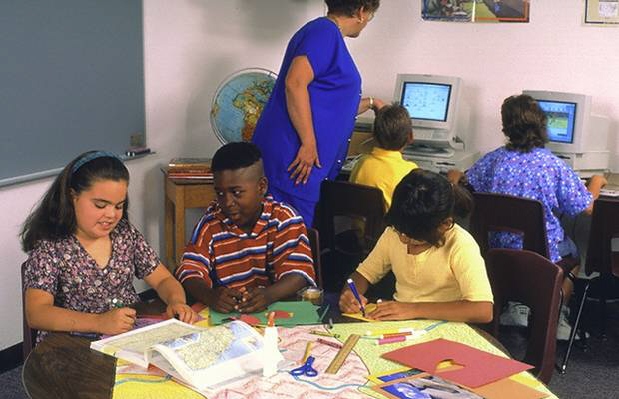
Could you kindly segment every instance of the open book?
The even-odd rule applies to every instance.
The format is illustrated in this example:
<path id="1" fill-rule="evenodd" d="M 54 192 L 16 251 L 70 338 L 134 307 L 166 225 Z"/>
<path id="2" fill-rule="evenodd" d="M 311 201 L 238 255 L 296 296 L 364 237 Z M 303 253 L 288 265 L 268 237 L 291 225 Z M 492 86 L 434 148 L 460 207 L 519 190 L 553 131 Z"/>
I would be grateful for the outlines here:
<path id="1" fill-rule="evenodd" d="M 161 369 L 175 378 L 199 390 L 203 390 L 236 377 L 261 370 L 266 356 L 274 356 L 265 350 L 262 336 L 246 323 L 239 321 L 235 321 L 215 327 L 205 328 L 190 325 L 174 319 L 166 321 L 93 342 L 91 348 L 147 368 L 151 364 Z M 278 360 L 284 359 L 277 351 Z"/>

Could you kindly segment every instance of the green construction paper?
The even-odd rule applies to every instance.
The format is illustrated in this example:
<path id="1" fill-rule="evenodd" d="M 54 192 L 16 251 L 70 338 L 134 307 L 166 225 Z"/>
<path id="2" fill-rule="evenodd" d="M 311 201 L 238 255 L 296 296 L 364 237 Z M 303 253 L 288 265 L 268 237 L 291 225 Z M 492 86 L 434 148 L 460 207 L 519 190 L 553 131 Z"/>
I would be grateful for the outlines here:
<path id="1" fill-rule="evenodd" d="M 280 302 L 275 302 L 269 306 L 266 310 L 248 314 L 260 318 L 260 324 L 267 324 L 267 316 L 270 311 L 283 311 L 293 313 L 292 317 L 288 318 L 275 318 L 275 325 L 280 326 L 289 326 L 317 324 L 321 323 L 317 310 L 320 307 L 315 305 L 308 301 L 284 301 Z M 225 323 L 228 318 L 240 316 L 240 312 L 222 313 L 209 309 L 210 324 L 214 326 Z"/>

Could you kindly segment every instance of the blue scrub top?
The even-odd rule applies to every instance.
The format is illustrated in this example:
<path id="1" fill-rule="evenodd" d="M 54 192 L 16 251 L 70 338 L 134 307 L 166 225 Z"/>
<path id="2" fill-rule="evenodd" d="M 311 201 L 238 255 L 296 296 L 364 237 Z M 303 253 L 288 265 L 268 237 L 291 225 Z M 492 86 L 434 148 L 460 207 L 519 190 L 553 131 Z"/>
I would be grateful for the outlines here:
<path id="1" fill-rule="evenodd" d="M 338 174 L 347 153 L 349 139 L 352 133 L 361 95 L 361 77 L 347 48 L 342 35 L 335 23 L 324 16 L 309 22 L 298 31 L 289 42 L 279 74 L 270 98 L 257 124 L 252 140 L 262 150 L 265 172 L 270 185 L 284 192 L 307 201 L 318 201 L 321 181 L 325 179 L 334 179 Z M 285 80 L 293 58 L 303 55 L 308 58 L 314 73 L 314 79 L 308 86 L 313 123 L 319 159 L 323 168 L 312 168 L 308 183 L 295 185 L 287 169 L 295 158 L 300 146 L 299 137 L 291 122 L 286 105 Z"/>

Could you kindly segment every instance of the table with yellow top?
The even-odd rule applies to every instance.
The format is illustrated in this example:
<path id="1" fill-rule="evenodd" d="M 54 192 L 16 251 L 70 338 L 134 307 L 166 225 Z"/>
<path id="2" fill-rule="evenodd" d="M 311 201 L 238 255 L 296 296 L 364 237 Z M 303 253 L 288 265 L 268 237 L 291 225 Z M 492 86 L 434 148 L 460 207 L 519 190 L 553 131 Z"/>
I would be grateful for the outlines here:
<path id="1" fill-rule="evenodd" d="M 30 397 L 52 399 L 90 398 L 139 399 L 153 398 L 168 399 L 203 398 L 204 396 L 177 382 L 168 375 L 155 370 L 132 372 L 130 367 L 112 357 L 90 349 L 89 340 L 64 333 L 52 333 L 35 348 L 26 361 L 23 370 L 23 383 Z M 318 344 L 313 346 L 312 354 L 316 359 L 314 366 L 320 374 L 313 379 L 294 377 L 282 368 L 274 377 L 265 378 L 260 375 L 247 376 L 229 384 L 224 389 L 208 394 L 209 399 L 254 397 L 267 398 L 288 398 L 292 392 L 298 397 L 327 396 L 353 398 L 382 397 L 370 388 L 371 384 L 365 379 L 369 375 L 388 372 L 403 366 L 384 359 L 380 355 L 407 345 L 442 338 L 458 342 L 502 356 L 507 356 L 500 349 L 501 345 L 483 332 L 464 323 L 447 322 L 431 329 L 417 341 L 402 342 L 378 346 L 370 340 L 362 339 L 355 345 L 354 350 L 346 359 L 340 371 L 332 375 L 324 372 L 337 352 L 337 348 Z M 324 325 L 287 328 L 280 327 L 280 349 L 285 358 L 300 360 L 309 340 L 317 340 L 309 331 L 317 329 L 327 330 Z M 350 334 L 362 334 L 368 329 L 407 327 L 423 329 L 438 322 L 430 320 L 365 323 L 336 323 L 330 332 L 339 335 L 338 340 L 343 343 Z M 522 372 L 510 378 L 547 394 L 549 398 L 556 398 L 544 385 L 527 372 Z M 200 315 L 208 316 L 207 309 Z"/>

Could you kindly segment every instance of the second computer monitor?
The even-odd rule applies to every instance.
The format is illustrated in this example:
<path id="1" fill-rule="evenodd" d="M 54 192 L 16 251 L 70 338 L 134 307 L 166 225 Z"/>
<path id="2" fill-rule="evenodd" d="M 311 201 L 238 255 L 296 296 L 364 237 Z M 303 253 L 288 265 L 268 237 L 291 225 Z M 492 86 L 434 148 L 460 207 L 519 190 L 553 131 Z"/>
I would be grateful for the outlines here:
<path id="1" fill-rule="evenodd" d="M 461 78 L 445 76 L 421 74 L 397 74 L 394 100 L 406 108 L 411 117 L 413 127 L 447 131 L 451 131 L 455 123 L 457 111 Z"/>
<path id="2" fill-rule="evenodd" d="M 591 97 L 583 94 L 532 90 L 524 90 L 523 93 L 531 96 L 537 101 L 540 107 L 547 117 L 547 133 L 549 141 L 546 147 L 555 152 L 577 153 L 581 153 L 586 150 L 586 134 L 594 134 L 597 132 L 590 132 L 590 117 Z"/>

